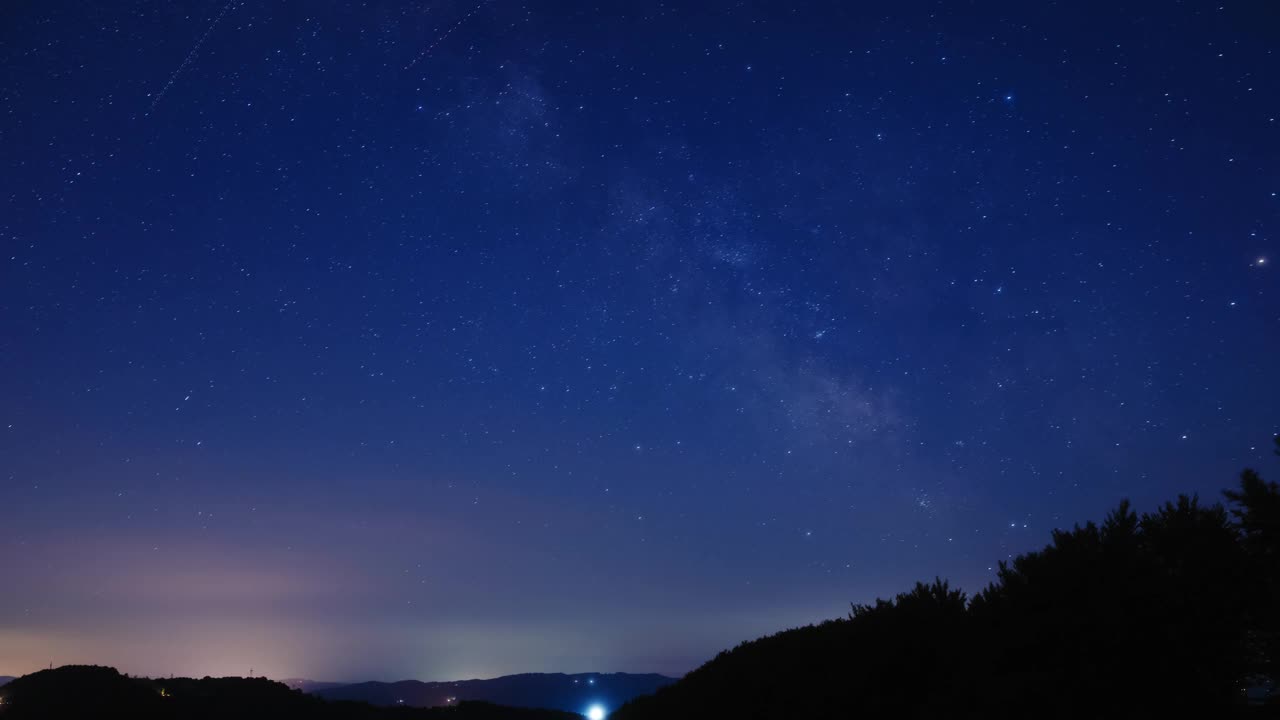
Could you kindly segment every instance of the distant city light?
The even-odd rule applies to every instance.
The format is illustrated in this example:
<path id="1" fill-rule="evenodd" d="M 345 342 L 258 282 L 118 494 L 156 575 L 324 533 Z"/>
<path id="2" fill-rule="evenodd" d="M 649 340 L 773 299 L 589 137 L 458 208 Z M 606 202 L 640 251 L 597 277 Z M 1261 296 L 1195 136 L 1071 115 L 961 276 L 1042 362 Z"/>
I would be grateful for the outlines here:
<path id="1" fill-rule="evenodd" d="M 599 704 L 594 704 L 587 709 L 586 716 L 589 720 L 604 720 L 606 713 L 604 707 Z"/>

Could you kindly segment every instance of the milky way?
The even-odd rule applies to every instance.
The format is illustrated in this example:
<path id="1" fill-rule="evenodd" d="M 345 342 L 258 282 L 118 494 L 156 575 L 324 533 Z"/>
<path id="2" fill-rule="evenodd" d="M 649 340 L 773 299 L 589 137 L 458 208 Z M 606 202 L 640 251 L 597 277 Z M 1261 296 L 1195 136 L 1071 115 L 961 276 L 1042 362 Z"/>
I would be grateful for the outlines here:
<path id="1" fill-rule="evenodd" d="M 1044 4 L 794 3 L 236 2 L 92 4 L 50 0 L 0 10 L 0 199 L 0 675 L 69 662 L 112 664 L 127 672 L 440 680 L 529 671 L 686 671 L 743 639 L 825 618 L 936 575 L 977 591 L 1000 560 L 1047 543 L 1051 529 L 1099 518 L 1124 496 L 1145 510 L 1184 491 L 1214 498 L 1244 464 L 1274 475 L 1280 310 L 1275 273 L 1280 113 L 1274 14 L 1265 3 Z"/>

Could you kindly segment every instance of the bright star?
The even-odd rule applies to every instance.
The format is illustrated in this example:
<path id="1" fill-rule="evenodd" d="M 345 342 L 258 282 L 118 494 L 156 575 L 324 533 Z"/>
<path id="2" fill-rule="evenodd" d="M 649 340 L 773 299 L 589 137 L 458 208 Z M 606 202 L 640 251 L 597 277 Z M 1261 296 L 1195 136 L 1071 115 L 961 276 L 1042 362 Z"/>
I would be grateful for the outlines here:
<path id="1" fill-rule="evenodd" d="M 598 704 L 594 704 L 587 709 L 586 716 L 589 720 L 604 720 L 606 713 L 602 705 Z"/>

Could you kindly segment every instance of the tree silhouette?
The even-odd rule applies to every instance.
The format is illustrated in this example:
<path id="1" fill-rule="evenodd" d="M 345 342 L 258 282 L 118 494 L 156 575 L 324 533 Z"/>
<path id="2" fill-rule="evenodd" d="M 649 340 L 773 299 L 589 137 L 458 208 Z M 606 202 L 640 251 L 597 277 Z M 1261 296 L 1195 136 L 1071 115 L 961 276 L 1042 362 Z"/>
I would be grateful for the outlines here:
<path id="1" fill-rule="evenodd" d="M 1184 495 L 1141 516 L 1124 500 L 1102 521 L 1053 532 L 1050 545 L 1000 564 L 996 580 L 966 603 L 965 595 L 940 580 L 870 605 L 855 605 L 848 618 L 768 636 L 723 653 L 678 683 L 620 709 L 616 718 L 923 717 L 1041 718 L 1226 717 L 1246 711 L 1242 689 L 1255 673 L 1276 674 L 1280 648 L 1280 488 L 1246 469 L 1238 488 L 1224 493 L 1231 509 Z"/>
<path id="2" fill-rule="evenodd" d="M 1236 506 L 1230 511 L 1237 521 L 1247 555 L 1250 578 L 1248 596 L 1251 600 L 1248 608 L 1251 630 L 1249 641 L 1250 671 L 1280 682 L 1280 618 L 1276 617 L 1280 609 L 1280 487 L 1274 482 L 1264 481 L 1254 469 L 1244 469 L 1241 474 L 1239 490 L 1226 490 L 1225 497 Z M 1280 434 L 1274 438 L 1275 454 L 1280 456 Z"/>

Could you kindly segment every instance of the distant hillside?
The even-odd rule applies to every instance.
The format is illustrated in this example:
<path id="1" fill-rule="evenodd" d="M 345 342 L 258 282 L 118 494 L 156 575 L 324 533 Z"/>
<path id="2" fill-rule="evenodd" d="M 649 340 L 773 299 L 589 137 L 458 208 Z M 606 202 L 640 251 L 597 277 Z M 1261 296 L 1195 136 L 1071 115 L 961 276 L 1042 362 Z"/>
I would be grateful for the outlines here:
<path id="1" fill-rule="evenodd" d="M 410 680 L 390 683 L 369 682 L 319 690 L 314 693 L 327 699 L 356 700 L 384 706 L 439 707 L 470 700 L 490 702 L 513 707 L 537 707 L 576 712 L 581 712 L 592 704 L 598 703 L 607 708 L 615 708 L 641 695 L 647 695 L 674 682 L 674 678 L 656 674 L 613 673 L 609 674 L 520 674 L 484 680 L 471 680 L 452 682 L 425 682 Z"/>
<path id="2" fill-rule="evenodd" d="M 327 701 L 264 678 L 182 678 L 160 679 L 132 678 L 106 666 L 67 666 L 19 677 L 0 689 L 0 716 L 5 720 L 66 720 L 95 717 L 126 717 L 132 720 L 222 720 L 226 718 L 273 720 L 300 718 L 308 720 L 583 720 L 579 715 L 558 711 L 509 708 L 487 703 L 462 703 L 455 707 L 424 709 L 374 707 L 366 703 Z"/>
<path id="3" fill-rule="evenodd" d="M 288 678 L 279 681 L 292 689 L 299 690 L 305 693 L 314 693 L 321 690 L 345 686 L 351 684 L 343 682 L 318 681 L 302 678 Z"/>
<path id="4" fill-rule="evenodd" d="M 11 676 L 0 676 L 0 687 L 6 684 L 16 678 Z"/>

